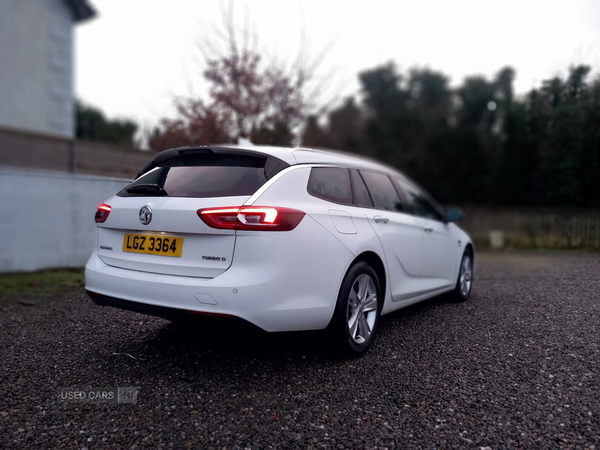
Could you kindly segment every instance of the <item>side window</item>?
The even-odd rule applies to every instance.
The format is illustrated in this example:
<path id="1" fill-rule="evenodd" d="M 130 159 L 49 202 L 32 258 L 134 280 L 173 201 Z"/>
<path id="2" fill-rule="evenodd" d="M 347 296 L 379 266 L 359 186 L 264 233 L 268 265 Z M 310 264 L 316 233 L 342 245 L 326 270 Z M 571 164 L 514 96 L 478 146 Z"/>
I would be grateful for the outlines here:
<path id="1" fill-rule="evenodd" d="M 308 193 L 319 198 L 337 203 L 352 205 L 352 191 L 349 173 L 347 169 L 328 167 L 318 167 L 312 168 L 307 187 Z"/>
<path id="2" fill-rule="evenodd" d="M 360 207 L 373 207 L 373 204 L 371 198 L 364 182 L 357 170 L 351 168 L 350 175 L 352 183 L 353 194 L 354 204 Z"/>
<path id="3" fill-rule="evenodd" d="M 403 211 L 403 206 L 396 190 L 390 178 L 386 175 L 374 172 L 366 171 L 360 171 L 360 172 L 369 191 L 375 208 L 393 211 Z"/>
<path id="4" fill-rule="evenodd" d="M 439 212 L 431 202 L 427 199 L 426 195 L 416 188 L 402 180 L 396 177 L 396 181 L 399 185 L 406 198 L 407 203 L 413 214 L 430 219 L 441 221 L 442 217 Z"/>

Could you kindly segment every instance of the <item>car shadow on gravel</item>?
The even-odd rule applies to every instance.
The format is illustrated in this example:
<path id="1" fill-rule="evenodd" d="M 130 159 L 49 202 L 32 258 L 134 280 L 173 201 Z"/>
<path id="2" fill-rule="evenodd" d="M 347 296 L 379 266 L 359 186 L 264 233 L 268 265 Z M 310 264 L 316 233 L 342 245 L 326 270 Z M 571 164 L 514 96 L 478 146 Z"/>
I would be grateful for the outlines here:
<path id="1" fill-rule="evenodd" d="M 212 373 L 225 373 L 233 375 L 257 369 L 271 371 L 300 369 L 307 365 L 343 365 L 348 363 L 351 358 L 338 352 L 332 345 L 327 331 L 268 333 L 246 323 L 234 321 L 212 320 L 200 320 L 185 324 L 176 324 L 165 322 L 146 338 L 135 342 L 129 341 L 118 352 L 129 353 L 135 355 L 143 372 L 156 376 L 162 373 L 177 374 L 182 381 L 193 381 Z M 382 317 L 378 337 L 370 351 L 360 359 L 366 364 L 376 361 L 386 349 L 383 343 L 390 340 L 388 334 L 397 332 L 396 328 L 426 313 L 432 308 L 451 306 L 447 296 L 439 296 Z"/>
<path id="2" fill-rule="evenodd" d="M 265 358 L 270 359 L 291 356 L 299 357 L 311 355 L 318 357 L 327 357 L 331 355 L 323 345 L 328 339 L 327 332 L 321 331 L 268 333 L 252 325 L 240 321 L 218 320 L 209 319 L 195 321 L 187 323 L 167 323 L 162 327 L 150 338 L 143 344 L 156 351 L 175 351 L 174 357 L 181 352 L 202 355 L 212 354 L 225 356 L 234 356 L 239 359 Z"/>

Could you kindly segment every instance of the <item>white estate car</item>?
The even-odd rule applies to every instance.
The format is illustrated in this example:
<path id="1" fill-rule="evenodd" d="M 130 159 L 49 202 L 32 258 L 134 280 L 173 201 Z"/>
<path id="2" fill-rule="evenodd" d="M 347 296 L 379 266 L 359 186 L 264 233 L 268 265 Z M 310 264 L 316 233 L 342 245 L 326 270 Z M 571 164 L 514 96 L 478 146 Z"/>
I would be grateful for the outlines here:
<path id="1" fill-rule="evenodd" d="M 95 218 L 97 225 L 97 243 L 85 270 L 87 291 L 94 302 L 176 320 L 196 314 L 238 317 L 270 332 L 329 328 L 333 340 L 350 353 L 364 353 L 372 344 L 381 315 L 451 290 L 457 301 L 467 300 L 471 292 L 474 250 L 470 237 L 453 223 L 461 217 L 456 210 L 443 211 L 431 197 L 400 172 L 377 162 L 348 154 L 299 148 L 202 146 L 173 149 L 159 153 L 125 189 L 99 205 Z"/>

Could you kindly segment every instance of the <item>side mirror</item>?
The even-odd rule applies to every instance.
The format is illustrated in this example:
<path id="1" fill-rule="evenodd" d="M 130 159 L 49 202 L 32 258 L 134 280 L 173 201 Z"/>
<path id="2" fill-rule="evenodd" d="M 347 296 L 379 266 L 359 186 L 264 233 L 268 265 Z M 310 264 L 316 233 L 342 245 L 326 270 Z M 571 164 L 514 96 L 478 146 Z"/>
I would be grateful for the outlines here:
<path id="1" fill-rule="evenodd" d="M 463 215 L 462 211 L 457 209 L 449 208 L 445 210 L 445 217 L 444 217 L 446 222 L 455 222 L 461 219 L 462 219 Z"/>

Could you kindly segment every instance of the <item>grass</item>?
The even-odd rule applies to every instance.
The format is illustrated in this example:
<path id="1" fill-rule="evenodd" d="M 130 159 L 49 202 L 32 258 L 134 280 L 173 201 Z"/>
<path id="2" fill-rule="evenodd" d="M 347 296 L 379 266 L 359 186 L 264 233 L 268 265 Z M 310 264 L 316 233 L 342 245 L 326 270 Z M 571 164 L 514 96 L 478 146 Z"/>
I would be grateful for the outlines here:
<path id="1" fill-rule="evenodd" d="M 28 297 L 43 296 L 54 293 L 61 290 L 72 288 L 78 288 L 84 285 L 84 269 L 63 269 L 47 270 L 36 272 L 0 274 L 0 299 L 5 299 L 15 297 Z"/>

